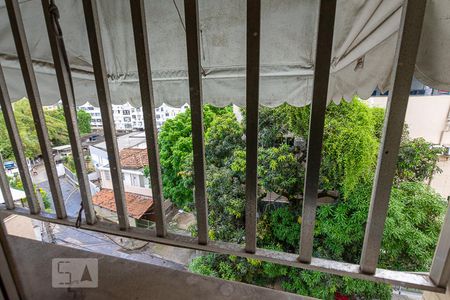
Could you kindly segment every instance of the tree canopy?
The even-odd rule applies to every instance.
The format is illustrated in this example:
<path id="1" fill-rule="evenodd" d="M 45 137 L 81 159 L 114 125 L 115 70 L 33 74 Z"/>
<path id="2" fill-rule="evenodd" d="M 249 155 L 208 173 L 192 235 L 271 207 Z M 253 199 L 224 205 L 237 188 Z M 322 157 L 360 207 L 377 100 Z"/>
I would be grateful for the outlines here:
<path id="1" fill-rule="evenodd" d="M 339 195 L 335 203 L 318 206 L 314 240 L 314 256 L 358 264 L 360 258 L 385 110 L 377 108 L 370 108 L 361 101 L 356 99 L 350 103 L 332 104 L 328 106 L 325 123 L 322 162 L 320 172 L 320 189 L 336 191 Z M 302 201 L 309 122 L 309 107 L 296 108 L 284 105 L 274 109 L 260 108 L 258 170 L 258 222 L 257 243 L 259 247 L 293 253 L 298 252 L 301 223 Z M 382 244 L 379 266 L 395 270 L 424 271 L 429 268 L 446 206 L 444 199 L 423 182 L 439 170 L 436 166 L 438 150 L 422 139 L 411 139 L 405 130 L 401 146 L 397 168 Z M 207 164 L 207 188 L 209 211 L 210 239 L 244 243 L 245 175 L 245 127 L 232 114 L 230 109 L 215 109 L 205 106 L 205 136 Z M 275 287 L 309 296 L 328 299 L 339 293 L 368 299 L 373 298 L 390 299 L 391 287 L 386 285 L 310 271 L 232 256 L 209 254 L 195 259 L 190 266 L 191 271 L 222 278 Z M 192 147 L 189 111 L 166 123 L 160 132 L 164 186 L 164 193 L 178 205 L 192 207 Z M 270 193 L 285 198 L 287 202 L 267 201 L 263 199 Z"/>
<path id="2" fill-rule="evenodd" d="M 159 136 L 160 158 L 162 170 L 163 190 L 165 197 L 170 199 L 180 207 L 188 208 L 192 204 L 193 198 L 192 187 L 193 189 L 192 170 L 193 155 L 190 111 L 189 109 L 184 112 L 179 114 L 173 119 L 166 121 L 162 127 Z M 208 164 L 212 161 L 219 162 L 227 155 L 231 154 L 235 143 L 238 143 L 242 136 L 241 127 L 237 122 L 231 107 L 221 108 L 217 108 L 205 104 L 203 113 L 205 137 L 206 157 Z"/>
<path id="3" fill-rule="evenodd" d="M 92 129 L 91 128 L 91 115 L 85 111 L 83 110 L 79 110 L 78 109 L 77 114 L 78 127 L 81 135 L 87 134 L 91 133 Z"/>
<path id="4" fill-rule="evenodd" d="M 13 109 L 19 132 L 25 151 L 26 157 L 32 158 L 37 156 L 41 153 L 29 102 L 26 98 L 13 103 Z M 61 108 L 54 110 L 45 110 L 44 114 L 50 141 L 52 146 L 56 146 L 65 145 L 69 143 L 67 128 L 63 111 Z M 0 114 L 0 150 L 5 160 L 8 159 L 14 160 L 14 157 L 4 121 L 3 114 Z M 83 111 L 79 111 L 77 114 L 79 122 L 80 132 L 82 134 L 90 133 L 90 115 Z"/>

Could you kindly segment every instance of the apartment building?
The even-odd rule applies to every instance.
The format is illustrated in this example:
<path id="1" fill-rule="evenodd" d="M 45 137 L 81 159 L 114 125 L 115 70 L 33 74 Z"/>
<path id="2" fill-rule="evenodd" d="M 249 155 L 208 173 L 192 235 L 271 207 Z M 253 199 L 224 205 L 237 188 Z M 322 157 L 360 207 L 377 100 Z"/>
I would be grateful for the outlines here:
<path id="1" fill-rule="evenodd" d="M 142 108 L 140 107 L 136 108 L 132 106 L 128 103 L 121 105 L 112 105 L 113 117 L 115 124 L 116 130 L 123 131 L 142 130 L 144 129 L 143 116 Z"/>
<path id="2" fill-rule="evenodd" d="M 90 114 L 91 116 L 91 128 L 94 129 L 101 129 L 102 127 L 102 122 L 100 108 L 92 105 L 88 102 L 86 102 L 86 103 L 77 107 L 78 110 L 83 110 Z"/>
<path id="3" fill-rule="evenodd" d="M 182 106 L 179 108 L 173 107 L 163 103 L 161 106 L 155 109 L 156 124 L 158 129 L 164 124 L 167 120 L 172 119 L 178 114 L 184 112 L 189 106 L 187 103 Z"/>
<path id="4" fill-rule="evenodd" d="M 137 131 L 144 130 L 144 125 L 143 112 L 141 107 L 134 108 L 129 102 L 122 105 L 112 105 L 113 116 L 116 130 L 121 131 Z M 156 119 L 156 124 L 158 129 L 168 120 L 173 118 L 178 114 L 185 111 L 190 106 L 186 104 L 179 108 L 173 107 L 163 103 L 161 106 L 155 109 Z M 102 129 L 102 123 L 100 108 L 94 106 L 88 102 L 78 107 L 79 110 L 83 110 L 87 112 L 91 115 L 91 127 L 94 129 Z"/>

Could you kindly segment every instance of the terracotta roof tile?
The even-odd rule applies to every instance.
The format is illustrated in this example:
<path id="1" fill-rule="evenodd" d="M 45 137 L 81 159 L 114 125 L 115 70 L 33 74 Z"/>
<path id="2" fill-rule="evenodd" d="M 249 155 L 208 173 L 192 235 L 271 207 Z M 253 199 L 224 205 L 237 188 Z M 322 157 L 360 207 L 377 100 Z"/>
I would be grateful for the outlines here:
<path id="1" fill-rule="evenodd" d="M 128 211 L 128 215 L 136 219 L 140 218 L 152 207 L 153 203 L 152 197 L 131 193 L 125 192 L 126 202 Z M 109 189 L 103 189 L 92 197 L 93 204 L 107 209 L 112 211 L 116 211 L 116 209 L 113 191 Z"/>
<path id="2" fill-rule="evenodd" d="M 121 167 L 123 168 L 132 169 L 140 169 L 144 167 L 149 165 L 147 153 L 147 149 L 133 148 L 126 148 L 122 150 L 121 150 L 119 154 Z"/>

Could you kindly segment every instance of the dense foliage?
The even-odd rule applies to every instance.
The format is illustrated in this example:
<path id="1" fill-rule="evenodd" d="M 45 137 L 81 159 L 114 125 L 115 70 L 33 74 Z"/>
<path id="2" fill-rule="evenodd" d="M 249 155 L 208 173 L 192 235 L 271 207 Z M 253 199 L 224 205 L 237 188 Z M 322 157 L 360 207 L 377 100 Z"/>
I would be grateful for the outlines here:
<path id="1" fill-rule="evenodd" d="M 85 111 L 83 110 L 78 110 L 77 113 L 78 128 L 79 128 L 80 135 L 83 135 L 91 133 L 92 129 L 91 128 L 91 115 Z"/>
<path id="2" fill-rule="evenodd" d="M 370 108 L 360 101 L 328 106 L 325 124 L 322 165 L 320 172 L 320 189 L 333 190 L 340 194 L 335 204 L 321 205 L 317 211 L 314 245 L 314 256 L 355 263 L 359 261 L 368 211 L 384 114 L 382 109 Z M 309 121 L 309 107 L 297 108 L 284 105 L 274 109 L 260 108 L 258 206 L 259 210 L 258 227 L 258 247 L 294 253 L 298 251 L 301 222 L 301 211 Z M 379 265 L 391 269 L 415 271 L 425 271 L 430 264 L 445 208 L 445 201 L 423 182 L 439 169 L 435 166 L 439 149 L 434 149 L 425 140 L 409 138 L 405 130 L 400 150 L 398 166 L 384 233 Z M 210 239 L 219 240 L 244 243 L 245 175 L 245 127 L 235 119 L 228 108 L 212 112 L 208 105 L 205 109 L 205 125 Z M 297 293 L 330 300 L 336 293 L 368 299 L 374 298 L 389 299 L 391 294 L 391 286 L 309 271 L 233 256 L 210 254 L 195 259 L 190 266 L 190 270 L 202 274 L 278 288 Z M 162 128 L 161 135 L 164 187 L 166 196 L 171 197 L 174 202 L 188 207 L 192 200 L 192 146 L 189 115 L 184 114 L 177 117 Z M 269 193 L 284 198 L 287 202 L 268 201 L 264 199 Z"/>
<path id="3" fill-rule="evenodd" d="M 19 132 L 25 151 L 26 157 L 33 158 L 37 156 L 41 153 L 29 102 L 26 98 L 18 101 L 13 104 L 13 109 Z M 44 114 L 50 141 L 53 146 L 67 145 L 69 142 L 68 134 L 63 111 L 62 109 L 44 111 Z M 3 114 L 0 114 L 0 152 L 2 153 L 4 160 L 14 160 L 12 149 L 3 116 Z M 77 114 L 79 120 L 80 132 L 83 134 L 90 133 L 90 115 L 83 111 L 79 111 Z"/>
<path id="4" fill-rule="evenodd" d="M 50 213 L 54 213 L 51 202 L 47 193 L 44 189 L 40 188 L 35 185 L 33 185 L 35 192 L 39 192 L 40 196 L 42 200 L 43 208 L 46 212 Z M 23 184 L 19 176 L 15 176 L 13 177 L 9 177 L 9 184 L 12 188 L 24 191 L 23 187 Z M 28 205 L 25 198 L 23 198 L 22 200 L 21 198 L 22 205 Z"/>
<path id="5" fill-rule="evenodd" d="M 163 188 L 164 196 L 170 199 L 179 207 L 189 209 L 193 199 L 192 186 L 193 186 L 192 173 L 193 152 L 192 147 L 192 138 L 190 110 L 186 110 L 184 113 L 179 114 L 176 118 L 166 121 L 162 127 L 159 137 L 160 157 L 162 170 Z M 231 107 L 222 108 L 217 108 L 207 105 L 204 108 L 203 116 L 205 133 L 206 155 L 207 160 L 218 161 L 233 151 L 234 143 L 238 143 L 242 137 L 242 133 L 234 115 Z"/>

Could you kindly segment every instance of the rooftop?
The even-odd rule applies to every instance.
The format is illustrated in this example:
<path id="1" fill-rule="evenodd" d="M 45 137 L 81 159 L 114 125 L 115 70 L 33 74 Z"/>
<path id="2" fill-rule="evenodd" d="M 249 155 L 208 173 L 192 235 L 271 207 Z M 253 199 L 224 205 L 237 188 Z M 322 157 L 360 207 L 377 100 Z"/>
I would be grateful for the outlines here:
<path id="1" fill-rule="evenodd" d="M 57 146 L 52 148 L 53 150 L 58 151 L 71 151 L 71 145 L 63 145 L 61 146 Z"/>
<path id="2" fill-rule="evenodd" d="M 121 167 L 127 169 L 140 169 L 144 167 L 149 165 L 148 157 L 146 148 L 126 148 L 122 150 L 121 150 L 119 154 Z"/>
<path id="3" fill-rule="evenodd" d="M 153 198 L 148 196 L 125 192 L 126 203 L 128 211 L 128 215 L 136 219 L 140 219 L 153 205 Z M 103 189 L 92 197 L 93 204 L 112 211 L 116 211 L 116 208 L 113 191 L 109 189 Z"/>
<path id="4" fill-rule="evenodd" d="M 144 132 L 134 132 L 120 136 L 116 137 L 118 149 L 120 152 L 122 149 L 134 147 L 138 146 L 140 144 L 145 143 L 146 140 Z M 106 151 L 106 143 L 107 142 L 103 141 L 96 144 L 91 145 L 95 147 Z"/>

